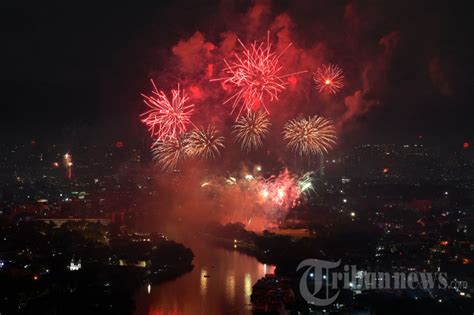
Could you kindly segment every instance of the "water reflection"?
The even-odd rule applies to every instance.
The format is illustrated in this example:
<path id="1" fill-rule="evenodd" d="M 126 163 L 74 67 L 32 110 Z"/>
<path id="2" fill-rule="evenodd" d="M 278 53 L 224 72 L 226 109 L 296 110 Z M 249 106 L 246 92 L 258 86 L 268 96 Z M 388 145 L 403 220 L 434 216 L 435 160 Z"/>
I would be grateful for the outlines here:
<path id="1" fill-rule="evenodd" d="M 232 306 L 234 304 L 235 300 L 235 277 L 233 273 L 233 272 L 229 273 L 228 273 L 226 277 L 226 294 L 227 300 L 231 302 Z"/>
<path id="2" fill-rule="evenodd" d="M 201 291 L 200 291 L 202 296 L 206 295 L 207 291 L 207 278 L 208 274 L 206 270 L 205 269 L 201 269 L 200 286 Z"/>
<path id="3" fill-rule="evenodd" d="M 252 314 L 250 299 L 252 285 L 267 273 L 274 273 L 274 267 L 262 264 L 252 257 L 245 255 L 233 250 L 228 250 L 211 247 L 206 243 L 197 239 L 182 242 L 192 248 L 195 255 L 193 271 L 184 275 L 177 279 L 157 286 L 152 285 L 149 295 L 146 286 L 136 295 L 136 309 L 135 315 L 186 315 L 204 314 L 208 315 L 233 314 Z"/>
<path id="4" fill-rule="evenodd" d="M 246 304 L 250 304 L 251 303 L 250 298 L 252 291 L 252 286 L 253 284 L 252 279 L 249 273 L 247 273 L 245 274 L 244 285 L 244 290 L 246 301 L 245 299 Z"/>

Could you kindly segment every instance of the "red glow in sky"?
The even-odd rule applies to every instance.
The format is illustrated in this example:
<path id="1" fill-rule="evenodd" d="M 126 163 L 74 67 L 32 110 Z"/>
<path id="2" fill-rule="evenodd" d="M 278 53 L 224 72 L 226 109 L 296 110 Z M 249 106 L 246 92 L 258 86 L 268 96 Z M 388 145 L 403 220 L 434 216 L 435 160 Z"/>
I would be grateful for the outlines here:
<path id="1" fill-rule="evenodd" d="M 203 97 L 201 89 L 197 86 L 194 85 L 189 88 L 189 89 L 192 95 L 193 99 L 201 99 Z"/>

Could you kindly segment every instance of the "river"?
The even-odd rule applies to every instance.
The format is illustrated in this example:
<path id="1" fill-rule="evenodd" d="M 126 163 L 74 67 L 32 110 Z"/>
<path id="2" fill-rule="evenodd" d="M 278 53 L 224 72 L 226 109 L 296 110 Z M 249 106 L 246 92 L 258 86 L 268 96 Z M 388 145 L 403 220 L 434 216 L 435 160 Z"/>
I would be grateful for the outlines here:
<path id="1" fill-rule="evenodd" d="M 135 315 L 191 315 L 252 314 L 252 308 L 250 297 L 253 284 L 266 274 L 274 272 L 274 266 L 266 265 L 259 262 L 254 258 L 234 250 L 229 250 L 215 247 L 196 236 L 176 240 L 191 248 L 195 256 L 193 263 L 194 269 L 176 279 L 160 284 L 143 287 L 136 295 L 136 308 Z"/>

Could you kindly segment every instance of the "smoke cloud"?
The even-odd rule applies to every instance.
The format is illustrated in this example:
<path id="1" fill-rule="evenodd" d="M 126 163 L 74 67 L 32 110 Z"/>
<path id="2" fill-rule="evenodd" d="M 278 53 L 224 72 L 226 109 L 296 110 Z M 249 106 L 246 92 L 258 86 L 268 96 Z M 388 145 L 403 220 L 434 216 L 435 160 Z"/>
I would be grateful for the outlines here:
<path id="1" fill-rule="evenodd" d="M 441 95 L 445 96 L 449 96 L 453 94 L 453 87 L 451 82 L 448 78 L 447 71 L 448 66 L 442 63 L 440 56 L 434 56 L 430 61 L 428 67 L 429 72 L 432 83 L 437 89 Z"/>

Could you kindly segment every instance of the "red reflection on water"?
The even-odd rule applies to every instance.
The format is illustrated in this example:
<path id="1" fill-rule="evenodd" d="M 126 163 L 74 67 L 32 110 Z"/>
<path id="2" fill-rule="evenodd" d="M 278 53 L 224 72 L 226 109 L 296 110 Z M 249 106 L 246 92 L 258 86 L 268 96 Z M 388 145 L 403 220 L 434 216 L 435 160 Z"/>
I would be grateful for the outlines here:
<path id="1" fill-rule="evenodd" d="M 241 253 L 235 250 L 229 250 L 213 247 L 201 241 L 192 240 L 182 242 L 194 250 L 195 256 L 193 271 L 175 279 L 158 285 L 153 285 L 149 295 L 145 287 L 136 297 L 136 307 L 135 315 L 169 315 L 174 314 L 185 315 L 204 314 L 208 315 L 235 314 L 252 314 L 252 306 L 250 302 L 251 287 L 261 278 L 270 273 L 274 273 L 275 267 L 270 265 L 261 264 L 254 258 Z"/>

